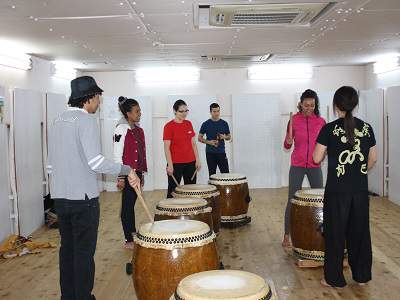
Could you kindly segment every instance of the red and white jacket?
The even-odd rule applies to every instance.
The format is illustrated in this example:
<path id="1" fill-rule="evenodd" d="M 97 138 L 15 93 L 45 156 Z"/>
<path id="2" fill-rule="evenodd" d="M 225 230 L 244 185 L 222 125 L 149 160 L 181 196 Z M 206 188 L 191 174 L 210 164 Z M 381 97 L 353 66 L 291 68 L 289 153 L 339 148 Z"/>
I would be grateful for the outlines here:
<path id="1" fill-rule="evenodd" d="M 136 125 L 133 129 L 123 118 L 117 125 L 115 129 L 113 138 L 114 156 L 114 161 L 121 164 L 128 165 L 133 169 L 139 172 L 147 172 L 146 148 L 145 143 L 145 137 L 143 129 Z M 142 166 L 139 165 L 139 153 L 142 153 L 143 157 Z M 136 140 L 138 136 L 140 140 Z"/>

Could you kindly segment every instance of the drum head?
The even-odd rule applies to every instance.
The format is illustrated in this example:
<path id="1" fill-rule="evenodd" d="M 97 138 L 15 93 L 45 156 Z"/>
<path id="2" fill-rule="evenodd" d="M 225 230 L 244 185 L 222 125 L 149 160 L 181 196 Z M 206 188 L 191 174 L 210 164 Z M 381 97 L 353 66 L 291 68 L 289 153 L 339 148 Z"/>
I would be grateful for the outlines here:
<path id="1" fill-rule="evenodd" d="M 184 197 L 186 198 L 190 197 L 201 198 L 207 198 L 219 195 L 219 191 L 217 189 L 214 185 L 209 185 L 191 184 L 187 184 L 189 185 L 184 185 L 176 187 L 175 191 L 173 194 L 174 197 L 178 197 L 180 198 Z"/>
<path id="2" fill-rule="evenodd" d="M 223 173 L 219 174 L 214 174 L 210 176 L 209 184 L 222 185 L 232 185 L 246 183 L 248 182 L 246 176 L 242 174 L 234 173 Z"/>
<path id="3" fill-rule="evenodd" d="M 143 247 L 152 248 L 172 249 L 177 248 L 195 247 L 204 245 L 213 242 L 215 235 L 208 224 L 199 221 L 191 220 L 172 220 L 156 221 L 152 223 L 143 224 L 140 228 L 137 235 L 135 236 L 134 241 Z"/>
<path id="4" fill-rule="evenodd" d="M 257 275 L 248 272 L 231 270 L 218 270 L 216 271 L 209 271 L 193 274 L 183 279 L 179 284 L 176 292 L 177 298 L 188 300 L 225 299 L 249 300 L 272 299 L 272 293 L 269 287 L 263 278 Z"/>
<path id="5" fill-rule="evenodd" d="M 324 189 L 306 189 L 304 190 L 300 190 L 295 193 L 294 197 L 291 201 L 292 205 L 293 204 L 304 206 L 323 207 L 324 195 Z"/>
<path id="6" fill-rule="evenodd" d="M 157 206 L 157 208 L 172 208 L 170 209 L 177 208 L 195 208 L 207 206 L 207 202 L 205 199 L 197 198 L 168 198 L 170 199 L 165 199 L 160 201 Z"/>

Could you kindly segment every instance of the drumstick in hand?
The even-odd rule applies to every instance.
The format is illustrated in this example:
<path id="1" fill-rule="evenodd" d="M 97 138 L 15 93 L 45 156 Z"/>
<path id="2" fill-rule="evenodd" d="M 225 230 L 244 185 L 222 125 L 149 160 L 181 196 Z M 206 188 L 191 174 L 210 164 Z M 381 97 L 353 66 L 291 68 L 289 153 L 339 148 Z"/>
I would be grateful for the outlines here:
<path id="1" fill-rule="evenodd" d="M 193 181 L 197 173 L 197 168 L 191 178 L 191 181 Z"/>
<path id="2" fill-rule="evenodd" d="M 154 223 L 154 220 L 144 199 L 142 194 L 138 187 L 134 187 L 135 191 L 144 209 L 146 214 L 150 221 L 150 222 Z"/>
<path id="3" fill-rule="evenodd" d="M 173 174 L 169 175 L 171 176 L 177 186 L 181 186 L 180 185 Z"/>
<path id="4" fill-rule="evenodd" d="M 286 141 L 290 144 L 294 143 L 293 142 L 293 114 L 294 113 L 290 112 L 289 117 L 289 121 L 288 136 L 288 140 L 290 141 Z"/>

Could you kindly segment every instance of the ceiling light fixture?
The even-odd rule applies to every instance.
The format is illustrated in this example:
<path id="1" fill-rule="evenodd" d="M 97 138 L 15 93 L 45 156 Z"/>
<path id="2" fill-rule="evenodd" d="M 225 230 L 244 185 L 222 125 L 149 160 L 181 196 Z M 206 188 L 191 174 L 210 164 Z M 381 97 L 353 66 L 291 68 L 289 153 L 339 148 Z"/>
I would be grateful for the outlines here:
<path id="1" fill-rule="evenodd" d="M 172 82 L 177 81 L 175 82 L 188 81 L 195 81 L 200 80 L 200 69 L 193 67 L 161 67 L 159 68 L 148 68 L 138 69 L 135 73 L 135 80 L 142 83 L 149 82 Z"/>
<path id="2" fill-rule="evenodd" d="M 297 64 L 266 64 L 268 65 L 256 66 L 248 68 L 248 79 L 253 80 L 265 80 L 288 79 L 311 79 L 313 74 L 313 69 L 311 65 Z"/>

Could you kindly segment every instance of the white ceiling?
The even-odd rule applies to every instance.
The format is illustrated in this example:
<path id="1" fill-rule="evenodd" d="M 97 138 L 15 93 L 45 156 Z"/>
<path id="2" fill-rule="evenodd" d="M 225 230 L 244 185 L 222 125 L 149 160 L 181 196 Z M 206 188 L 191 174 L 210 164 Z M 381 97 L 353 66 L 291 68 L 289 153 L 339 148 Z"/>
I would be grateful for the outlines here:
<path id="1" fill-rule="evenodd" d="M 196 29 L 194 25 L 194 6 L 201 4 L 249 4 L 248 0 L 237 1 L 143 0 L 0 0 L 0 48 L 3 41 L 19 43 L 24 51 L 47 59 L 73 61 L 79 63 L 79 68 L 90 70 L 129 70 L 145 66 L 178 65 L 196 65 L 202 68 L 237 67 L 246 66 L 249 63 L 201 61 L 201 55 L 242 55 L 274 53 L 271 62 L 310 63 L 314 65 L 337 65 L 362 64 L 373 62 L 380 54 L 400 52 L 400 0 L 336 0 L 336 6 L 310 27 L 257 27 L 221 29 Z M 251 4 L 262 3 L 286 3 L 323 2 L 329 0 L 283 0 L 263 1 L 252 0 Z M 96 16 L 105 16 L 120 15 L 120 17 L 97 19 L 47 20 L 42 18 Z"/>

